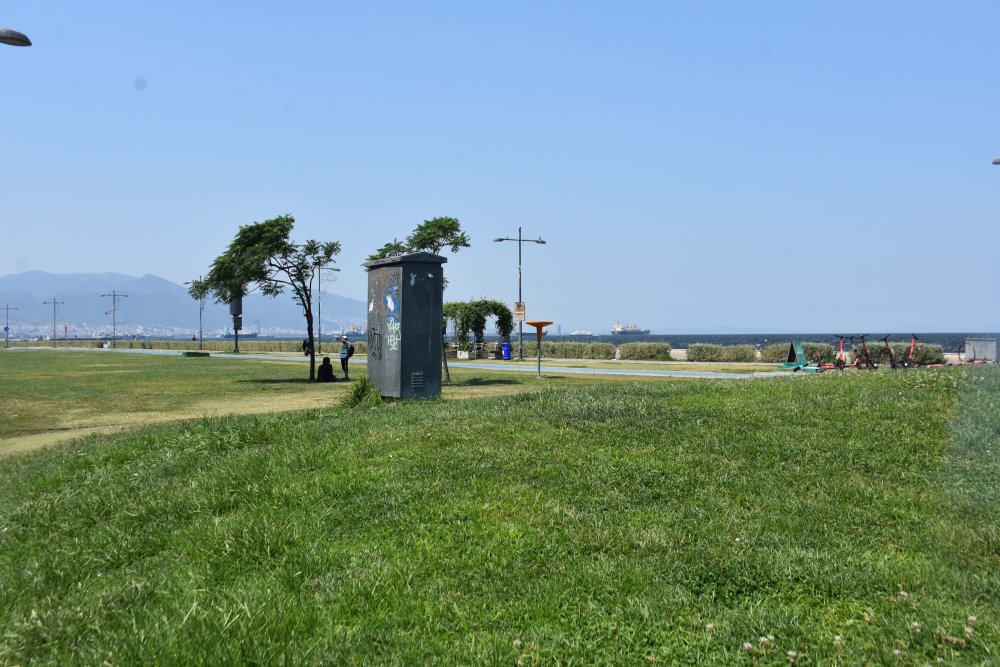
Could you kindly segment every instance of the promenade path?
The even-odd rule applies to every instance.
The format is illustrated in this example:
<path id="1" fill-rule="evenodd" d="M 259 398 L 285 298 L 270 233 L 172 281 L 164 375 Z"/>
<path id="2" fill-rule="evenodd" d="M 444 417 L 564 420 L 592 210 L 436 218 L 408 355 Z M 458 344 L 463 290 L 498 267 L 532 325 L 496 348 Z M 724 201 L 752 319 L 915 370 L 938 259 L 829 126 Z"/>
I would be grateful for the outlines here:
<path id="1" fill-rule="evenodd" d="M 542 370 L 544 374 L 603 375 L 714 379 L 748 379 L 770 377 L 780 377 L 792 375 L 789 371 L 775 371 L 743 373 L 712 371 L 669 370 L 669 365 L 684 362 L 641 362 L 665 367 L 662 369 L 627 369 L 571 367 L 551 365 L 546 365 L 546 361 L 579 361 L 577 360 L 542 360 Z M 448 360 L 449 368 L 465 368 L 507 372 L 537 373 L 537 367 L 535 361 L 527 359 L 523 362 L 502 362 L 498 363 L 482 362 L 467 362 Z M 210 356 L 217 358 L 251 359 L 266 361 L 296 361 L 307 363 L 309 358 L 304 355 L 286 355 L 243 353 L 237 354 L 212 351 Z M 66 350 L 100 353 L 147 354 L 152 355 L 181 356 L 184 352 L 173 350 L 130 349 L 116 349 L 60 347 Z M 351 360 L 351 364 L 367 364 L 366 358 L 356 358 Z M 51 349 L 23 347 L 11 350 Z"/>

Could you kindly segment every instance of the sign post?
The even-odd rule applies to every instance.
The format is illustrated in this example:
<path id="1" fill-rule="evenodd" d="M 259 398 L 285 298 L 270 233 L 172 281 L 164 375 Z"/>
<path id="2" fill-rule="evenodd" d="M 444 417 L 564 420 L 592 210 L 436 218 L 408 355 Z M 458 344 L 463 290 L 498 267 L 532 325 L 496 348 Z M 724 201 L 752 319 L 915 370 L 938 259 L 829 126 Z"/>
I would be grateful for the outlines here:
<path id="1" fill-rule="evenodd" d="M 543 328 L 552 324 L 552 322 L 546 321 L 528 321 L 527 324 L 536 328 L 537 348 L 537 378 L 541 379 L 541 341 L 543 334 Z"/>
<path id="2" fill-rule="evenodd" d="M 6 305 L 4 306 L 5 312 L 5 324 L 4 328 L 5 336 L 5 348 L 9 348 L 9 310 L 18 310 L 18 308 Z"/>

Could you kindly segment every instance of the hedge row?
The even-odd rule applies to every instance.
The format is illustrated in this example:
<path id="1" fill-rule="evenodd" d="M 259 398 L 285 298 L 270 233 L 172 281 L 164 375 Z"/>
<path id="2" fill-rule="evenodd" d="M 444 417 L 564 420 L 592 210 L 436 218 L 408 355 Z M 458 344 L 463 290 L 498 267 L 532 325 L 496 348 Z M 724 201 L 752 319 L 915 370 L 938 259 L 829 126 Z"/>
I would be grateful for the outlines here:
<path id="1" fill-rule="evenodd" d="M 692 361 L 723 362 L 751 362 L 757 359 L 756 349 L 751 345 L 743 345 L 725 346 L 713 344 L 691 344 L 687 350 L 687 360 Z"/>
<path id="2" fill-rule="evenodd" d="M 918 342 L 914 351 L 914 362 L 921 365 L 932 364 L 943 364 L 945 360 L 942 345 L 924 344 Z M 890 364 L 888 352 L 879 341 L 876 346 L 869 344 L 869 349 L 878 364 Z M 909 343 L 903 342 L 896 343 L 890 342 L 897 360 L 902 360 L 909 350 Z"/>
<path id="3" fill-rule="evenodd" d="M 586 359 L 602 359 L 609 360 L 615 358 L 615 346 L 610 343 L 549 342 L 543 341 L 541 350 L 543 358 Z M 525 343 L 524 348 L 525 356 L 535 356 L 537 348 L 535 344 Z"/>
<path id="4" fill-rule="evenodd" d="M 615 359 L 616 349 L 612 343 L 542 342 L 542 356 L 548 358 L 585 359 Z M 688 361 L 741 362 L 757 360 L 757 350 L 751 345 L 726 346 L 710 344 L 691 344 L 686 352 Z M 664 343 L 625 343 L 617 347 L 619 358 L 623 360 L 670 360 L 671 345 Z M 301 342 L 296 340 L 272 340 L 240 339 L 240 351 L 246 353 L 271 352 L 302 354 Z M 118 340 L 115 347 L 125 349 L 194 350 L 198 348 L 197 341 L 159 340 Z M 918 343 L 914 355 L 914 362 L 921 365 L 944 363 L 943 346 Z M 818 353 L 824 363 L 832 363 L 838 350 L 830 343 L 802 342 L 808 360 L 812 360 Z M 760 361 L 772 363 L 780 363 L 786 361 L 790 342 L 770 344 L 760 351 Z M 212 352 L 232 352 L 233 339 L 212 339 L 203 341 L 203 349 Z M 881 341 L 868 345 L 876 363 L 889 365 L 888 353 Z M 61 346 L 68 345 L 76 347 L 101 347 L 103 340 L 70 340 L 56 342 Z M 908 342 L 891 342 L 896 358 L 901 360 L 910 348 Z M 322 355 L 335 356 L 339 348 L 339 342 L 327 341 L 322 344 Z M 362 341 L 353 341 L 357 355 L 367 355 L 367 343 Z M 532 357 L 535 353 L 534 341 L 526 341 L 525 354 Z M 38 346 L 39 341 L 11 341 L 14 346 Z"/>
<path id="5" fill-rule="evenodd" d="M 914 362 L 920 365 L 944 363 L 945 359 L 942 345 L 918 343 L 914 351 Z M 803 342 L 803 348 L 810 362 L 818 352 L 824 363 L 832 363 L 836 357 L 838 349 L 827 343 Z M 761 350 L 761 361 L 778 363 L 786 361 L 790 343 L 786 342 L 769 345 Z M 879 340 L 874 344 L 869 343 L 868 348 L 877 363 L 888 365 L 890 361 L 888 352 Z M 901 360 L 909 352 L 909 342 L 889 342 L 897 359 Z M 848 354 L 848 363 L 852 363 L 853 357 L 848 346 L 846 346 Z"/>
<path id="6" fill-rule="evenodd" d="M 622 360 L 670 360 L 672 347 L 666 343 L 651 343 L 638 342 L 634 343 L 627 343 L 621 344 L 618 348 L 618 357 Z"/>

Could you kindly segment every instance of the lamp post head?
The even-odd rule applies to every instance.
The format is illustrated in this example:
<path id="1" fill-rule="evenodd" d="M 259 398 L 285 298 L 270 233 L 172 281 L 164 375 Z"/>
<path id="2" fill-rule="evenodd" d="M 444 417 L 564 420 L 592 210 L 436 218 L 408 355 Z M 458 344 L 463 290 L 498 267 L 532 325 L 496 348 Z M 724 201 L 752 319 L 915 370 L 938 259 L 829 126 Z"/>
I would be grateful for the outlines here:
<path id="1" fill-rule="evenodd" d="M 507 239 L 498 237 L 493 239 L 493 242 L 501 242 Z"/>
<path id="2" fill-rule="evenodd" d="M 14 46 L 23 46 L 21 47 L 31 46 L 31 40 L 25 35 L 17 31 L 5 28 L 0 28 L 0 43 L 2 43 Z"/>
<path id="3" fill-rule="evenodd" d="M 992 163 L 994 165 L 1000 165 L 1000 158 L 996 158 L 998 159 L 994 159 Z"/>
<path id="4" fill-rule="evenodd" d="M 546 244 L 546 240 L 545 242 L 540 236 L 535 242 L 539 244 Z"/>

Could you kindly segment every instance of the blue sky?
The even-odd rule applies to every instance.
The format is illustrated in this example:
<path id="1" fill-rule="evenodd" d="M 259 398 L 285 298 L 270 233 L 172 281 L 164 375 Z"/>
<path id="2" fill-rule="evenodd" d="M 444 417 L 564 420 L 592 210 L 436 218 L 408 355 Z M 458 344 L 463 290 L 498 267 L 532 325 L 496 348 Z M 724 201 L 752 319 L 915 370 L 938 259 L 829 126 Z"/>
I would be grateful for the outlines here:
<path id="1" fill-rule="evenodd" d="M 204 272 L 241 225 L 290 212 L 297 218 L 295 237 L 342 241 L 338 294 L 364 299 L 366 275 L 359 266 L 374 249 L 435 215 L 460 217 L 474 244 L 449 258 L 447 301 L 487 296 L 513 303 L 517 292 L 517 244 L 490 242 L 496 236 L 544 237 L 548 244 L 524 246 L 524 294 L 529 316 L 601 334 L 617 321 L 635 322 L 660 334 L 693 330 L 882 331 L 1000 331 L 1000 168 L 989 163 L 1000 155 L 1000 5 L 994 2 L 940 3 L 586 3 L 272 3 L 243 2 L 62 2 L 4 3 L 0 25 L 28 33 L 34 47 L 1 47 L 3 159 L 0 163 L 0 276 L 23 271 L 152 273 L 180 283 Z"/>

